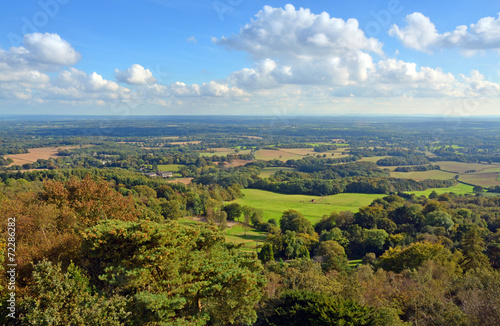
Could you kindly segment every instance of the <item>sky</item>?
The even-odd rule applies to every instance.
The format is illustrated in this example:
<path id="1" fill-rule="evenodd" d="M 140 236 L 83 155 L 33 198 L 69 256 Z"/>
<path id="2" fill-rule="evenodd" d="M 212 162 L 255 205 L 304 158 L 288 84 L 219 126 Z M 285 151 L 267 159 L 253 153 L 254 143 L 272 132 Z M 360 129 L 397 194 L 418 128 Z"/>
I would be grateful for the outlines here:
<path id="1" fill-rule="evenodd" d="M 86 1 L 64 0 L 5 0 L 0 3 L 0 114 L 115 115 L 269 115 L 281 116 L 373 114 L 387 115 L 400 114 L 456 116 L 500 115 L 500 2 L 488 0 L 467 1 L 387 0 L 269 1 L 249 0 L 150 0 L 136 1 L 126 0 Z"/>

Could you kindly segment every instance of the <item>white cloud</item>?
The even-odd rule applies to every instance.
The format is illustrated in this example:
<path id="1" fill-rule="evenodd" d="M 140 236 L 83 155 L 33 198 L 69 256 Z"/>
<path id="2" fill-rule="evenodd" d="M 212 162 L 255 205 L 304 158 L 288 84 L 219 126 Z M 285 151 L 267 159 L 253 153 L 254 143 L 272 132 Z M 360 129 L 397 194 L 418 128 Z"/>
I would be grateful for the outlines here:
<path id="1" fill-rule="evenodd" d="M 317 15 L 304 8 L 297 9 L 290 4 L 282 8 L 275 8 L 267 6 L 256 15 L 256 19 L 241 28 L 238 34 L 213 40 L 226 48 L 246 51 L 258 60 L 253 68 L 245 68 L 232 74 L 228 79 L 231 84 L 250 89 L 262 89 L 268 87 L 275 87 L 285 84 L 319 84 L 348 85 L 366 80 L 373 66 L 373 60 L 370 53 L 382 54 L 382 44 L 374 38 L 367 38 L 355 18 L 346 20 L 329 16 L 326 12 Z"/>
<path id="2" fill-rule="evenodd" d="M 59 35 L 46 33 L 45 34 L 37 33 L 27 34 L 23 37 L 24 42 L 24 46 L 12 47 L 8 51 L 0 49 L 0 63 L 7 65 L 13 70 L 26 70 L 49 71 L 55 71 L 59 69 L 63 66 L 69 66 L 75 64 L 80 60 L 81 56 L 67 41 L 61 39 Z"/>
<path id="3" fill-rule="evenodd" d="M 50 72 L 59 70 L 62 66 L 76 63 L 80 58 L 80 54 L 74 50 L 72 46 L 66 41 L 61 39 L 58 34 L 40 33 L 34 33 L 24 35 L 24 46 L 10 48 L 8 51 L 0 49 L 0 93 L 3 98 L 9 98 L 13 97 L 21 99 L 30 99 L 33 95 L 33 90 L 40 89 L 44 89 L 50 86 L 50 77 L 44 72 Z"/>
<path id="4" fill-rule="evenodd" d="M 91 74 L 89 74 L 74 68 L 69 68 L 68 70 L 61 72 L 53 83 L 53 85 L 44 91 L 44 95 L 53 99 L 65 99 L 86 100 L 90 99 L 95 100 L 125 100 L 130 98 L 131 94 L 130 90 L 124 87 L 119 86 L 116 82 L 107 80 L 95 72 Z"/>
<path id="5" fill-rule="evenodd" d="M 24 36 L 24 44 L 27 51 L 27 57 L 31 60 L 45 64 L 64 65 L 69 66 L 77 63 L 81 59 L 81 55 L 66 41 L 60 38 L 59 34 L 39 33 L 32 33 Z"/>
<path id="6" fill-rule="evenodd" d="M 148 97 L 149 96 L 164 98 L 203 97 L 241 97 L 248 96 L 248 93 L 236 87 L 233 87 L 226 83 L 213 81 L 210 82 L 201 84 L 202 85 L 194 84 L 189 85 L 181 82 L 173 83 L 167 86 L 155 84 L 156 85 L 147 86 L 144 90 Z"/>
<path id="7" fill-rule="evenodd" d="M 452 97 L 457 98 L 479 93 L 476 89 L 481 89 L 483 94 L 494 95 L 494 83 L 486 84 L 476 79 L 465 79 L 457 80 L 453 74 L 444 72 L 440 68 L 418 67 L 416 63 L 393 59 L 384 59 L 374 62 L 371 53 L 381 53 L 381 43 L 374 39 L 368 39 L 359 28 L 356 20 L 344 20 L 330 17 L 326 12 L 316 16 L 307 9 L 297 9 L 288 4 L 284 9 L 267 6 L 256 15 L 256 19 L 241 28 L 238 34 L 213 40 L 215 43 L 233 49 L 246 51 L 257 59 L 252 68 L 244 68 L 233 73 L 227 79 L 228 83 L 259 96 L 277 96 L 293 90 L 293 97 L 298 100 L 310 97 L 355 97 L 359 98 L 382 97 Z M 446 34 L 446 41 L 436 30 L 434 24 L 426 17 L 418 12 L 407 17 L 408 26 L 401 30 L 396 26 L 391 29 L 391 33 L 401 38 L 406 45 L 425 51 L 439 42 L 457 42 L 463 33 L 463 28 L 458 28 L 455 32 Z"/>
<path id="8" fill-rule="evenodd" d="M 16 69 L 5 63 L 0 61 L 0 82 L 18 82 L 29 85 L 39 85 L 48 83 L 50 79 L 48 75 L 44 73 L 35 70 L 31 70 L 24 68 Z"/>
<path id="9" fill-rule="evenodd" d="M 339 18 L 331 17 L 325 12 L 318 15 L 314 14 L 308 9 L 301 8 L 297 10 L 293 5 L 289 4 L 282 8 L 275 8 L 267 6 L 256 14 L 256 19 L 239 30 L 239 34 L 214 40 L 215 43 L 223 45 L 231 49 L 246 51 L 258 59 L 282 57 L 301 57 L 316 58 L 342 54 L 347 51 L 360 50 L 382 54 L 382 44 L 373 38 L 367 38 L 359 26 L 357 19 L 349 19 L 345 21 Z"/>
<path id="10" fill-rule="evenodd" d="M 484 76 L 478 70 L 474 70 L 470 72 L 470 77 L 466 77 L 465 75 L 461 74 L 460 76 L 468 87 L 469 96 L 500 96 L 500 85 L 486 80 Z"/>
<path id="11" fill-rule="evenodd" d="M 145 68 L 138 64 L 134 64 L 124 71 L 120 71 L 119 69 L 115 69 L 117 81 L 135 85 L 153 84 L 157 82 L 157 79 L 153 77 L 152 73 L 149 69 L 145 69 Z"/>
<path id="12" fill-rule="evenodd" d="M 475 50 L 500 49 L 500 13 L 498 19 L 491 17 L 485 17 L 480 19 L 476 24 L 472 24 L 468 27 L 464 25 L 457 26 L 454 31 L 441 34 L 437 31 L 435 26 L 429 18 L 418 12 L 406 16 L 405 20 L 407 25 L 401 28 L 394 24 L 389 31 L 389 34 L 398 38 L 406 47 L 422 51 L 429 52 L 433 48 L 458 48 L 463 50 L 465 55 L 471 55 L 475 53 Z"/>
<path id="13" fill-rule="evenodd" d="M 439 37 L 439 35 L 434 25 L 429 18 L 420 13 L 417 12 L 406 16 L 405 20 L 408 26 L 400 29 L 397 25 L 393 25 L 389 31 L 389 35 L 398 37 L 406 47 L 424 51 L 426 51 L 428 47 L 434 45 Z"/>

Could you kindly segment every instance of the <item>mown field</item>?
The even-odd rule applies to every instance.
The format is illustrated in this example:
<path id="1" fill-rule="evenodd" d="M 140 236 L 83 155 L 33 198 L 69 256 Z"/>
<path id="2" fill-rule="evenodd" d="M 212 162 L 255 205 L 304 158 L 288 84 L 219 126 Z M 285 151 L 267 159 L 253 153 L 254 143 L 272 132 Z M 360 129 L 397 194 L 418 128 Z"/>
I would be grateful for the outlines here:
<path id="1" fill-rule="evenodd" d="M 296 169 L 295 168 L 283 167 L 267 167 L 262 170 L 259 176 L 262 178 L 267 178 L 269 177 L 278 171 L 282 170 L 287 172 L 296 171 Z"/>
<path id="2" fill-rule="evenodd" d="M 357 161 L 360 161 L 371 162 L 375 163 L 379 160 L 390 156 L 374 156 L 372 157 L 364 157 Z M 386 167 L 381 167 L 384 168 Z"/>
<path id="3" fill-rule="evenodd" d="M 323 197 L 303 195 L 289 195 L 281 194 L 255 189 L 243 189 L 244 197 L 236 200 L 237 203 L 264 210 L 264 219 L 267 220 L 274 218 L 278 221 L 284 211 L 290 209 L 294 209 L 300 212 L 309 220 L 314 223 L 321 219 L 322 215 L 329 214 L 334 211 L 342 211 L 349 210 L 355 212 L 360 207 L 368 205 L 375 199 L 384 195 L 364 194 L 341 194 Z M 316 202 L 312 202 L 313 198 Z"/>
<path id="4" fill-rule="evenodd" d="M 475 185 L 478 185 L 483 187 L 500 186 L 500 174 L 496 172 L 492 173 L 486 172 L 488 170 L 485 170 L 485 171 L 477 173 L 472 173 L 460 175 L 459 180 L 468 183 Z"/>
<path id="5" fill-rule="evenodd" d="M 293 150 L 293 149 L 281 149 L 277 150 L 260 150 L 256 151 L 255 156 L 256 160 L 272 160 L 276 159 L 277 160 L 286 161 L 292 159 L 300 159 L 308 154 L 310 154 L 313 152 L 312 149 L 298 149 Z"/>
<path id="6" fill-rule="evenodd" d="M 170 164 L 166 165 L 158 165 L 158 169 L 161 171 L 178 172 L 179 170 L 183 165 L 179 164 Z"/>
<path id="7" fill-rule="evenodd" d="M 278 221 L 284 211 L 290 209 L 294 209 L 300 212 L 309 220 L 314 223 L 321 219 L 322 215 L 329 214 L 334 211 L 350 211 L 355 212 L 361 207 L 369 205 L 374 199 L 387 196 L 379 194 L 362 194 L 344 193 L 325 197 L 302 195 L 289 195 L 281 194 L 255 189 L 243 189 L 242 191 L 245 196 L 234 201 L 240 204 L 257 208 L 263 210 L 265 221 L 274 218 Z M 423 191 L 417 191 L 409 192 L 418 196 L 423 195 L 427 196 L 434 190 L 439 194 L 449 192 L 453 192 L 457 194 L 463 194 L 472 193 L 472 186 L 461 184 L 451 187 L 430 189 Z M 313 198 L 316 202 L 312 202 Z"/>
<path id="8" fill-rule="evenodd" d="M 63 146 L 61 147 L 48 147 L 28 149 L 29 153 L 19 154 L 5 155 L 4 158 L 11 158 L 14 162 L 8 166 L 15 165 L 22 165 L 28 163 L 33 163 L 40 159 L 48 160 L 49 159 L 58 157 L 58 150 L 80 148 L 80 146 Z"/>
<path id="9" fill-rule="evenodd" d="M 444 170 L 459 173 L 464 173 L 470 170 L 476 170 L 477 172 L 482 171 L 488 169 L 500 169 L 500 164 L 496 163 L 497 164 L 475 163 L 466 163 L 450 161 L 439 161 L 435 163 L 441 167 L 441 170 Z"/>
<path id="10" fill-rule="evenodd" d="M 288 148 L 275 150 L 264 149 L 256 151 L 255 159 L 260 160 L 277 160 L 286 161 L 292 159 L 296 160 L 308 156 L 314 156 L 319 155 L 323 156 L 325 153 L 329 157 L 339 158 L 342 157 L 349 156 L 349 154 L 341 154 L 349 150 L 347 148 L 343 148 L 335 150 L 324 152 L 315 152 L 313 148 Z"/>
<path id="11" fill-rule="evenodd" d="M 192 177 L 188 177 L 186 178 L 175 178 L 164 179 L 166 182 L 171 183 L 179 183 L 186 184 L 186 185 L 190 183 L 193 178 Z"/>
<path id="12" fill-rule="evenodd" d="M 441 167 L 442 170 L 454 171 L 453 172 L 459 173 L 459 180 L 470 184 L 477 185 L 484 187 L 487 187 L 500 185 L 500 164 L 496 163 L 492 164 L 480 163 L 465 163 L 459 162 L 441 161 L 436 163 Z M 470 172 L 466 173 L 466 171 L 470 171 L 473 170 L 476 172 Z"/>
<path id="13" fill-rule="evenodd" d="M 250 149 L 244 150 L 240 150 L 236 153 L 236 149 L 230 148 L 216 148 L 212 149 L 208 149 L 210 150 L 207 152 L 200 152 L 200 156 L 210 157 L 216 155 L 223 155 L 225 156 L 231 154 L 240 154 L 238 153 L 245 154 L 249 154 L 251 150 Z"/>
<path id="14" fill-rule="evenodd" d="M 445 180 L 450 179 L 454 179 L 456 175 L 455 173 L 448 172 L 437 170 L 429 170 L 431 171 L 413 172 L 390 172 L 390 176 L 394 178 L 411 179 L 418 181 L 429 179 Z"/>
<path id="15" fill-rule="evenodd" d="M 417 196 L 423 195 L 427 196 L 433 191 L 437 191 L 435 192 L 439 194 L 452 192 L 458 195 L 471 194 L 472 192 L 473 187 L 465 184 L 458 183 L 457 185 L 451 187 L 443 188 L 435 188 L 429 189 L 422 191 L 411 191 L 407 193 L 418 195 Z"/>

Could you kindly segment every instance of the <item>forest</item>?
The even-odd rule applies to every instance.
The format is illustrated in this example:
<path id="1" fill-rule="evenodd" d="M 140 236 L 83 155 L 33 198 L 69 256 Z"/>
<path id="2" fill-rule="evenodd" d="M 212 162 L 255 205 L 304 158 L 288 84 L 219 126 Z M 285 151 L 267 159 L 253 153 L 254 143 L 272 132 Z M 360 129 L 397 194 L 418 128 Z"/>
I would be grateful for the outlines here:
<path id="1" fill-rule="evenodd" d="M 3 224 L 0 240 L 0 286 L 1 324 L 12 325 L 381 325 L 500 325 L 500 123 L 470 118 L 457 126 L 432 118 L 350 117 L 305 118 L 284 121 L 271 117 L 183 117 L 179 116 L 114 119 L 69 117 L 0 118 L 0 216 Z M 269 197 L 259 208 L 243 202 L 251 191 Z M 349 209 L 329 202 L 337 198 L 353 203 Z M 270 214 L 277 199 L 285 209 Z M 164 178 L 160 172 L 173 172 Z"/>

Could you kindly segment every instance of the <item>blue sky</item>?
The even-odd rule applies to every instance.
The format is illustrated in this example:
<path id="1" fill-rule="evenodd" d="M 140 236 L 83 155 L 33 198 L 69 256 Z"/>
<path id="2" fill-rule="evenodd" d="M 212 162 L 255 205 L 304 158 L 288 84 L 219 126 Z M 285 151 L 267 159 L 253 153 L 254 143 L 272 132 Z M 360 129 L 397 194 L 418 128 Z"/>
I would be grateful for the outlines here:
<path id="1" fill-rule="evenodd" d="M 56 0 L 10 1 L 0 3 L 0 114 L 101 114 L 106 115 L 169 114 L 268 114 L 278 115 L 385 114 L 491 115 L 500 113 L 497 107 L 500 94 L 500 3 L 489 1 L 408 1 L 402 0 L 298 1 L 200 0 L 169 1 L 163 0 L 129 1 L 125 0 L 93 1 Z"/>

